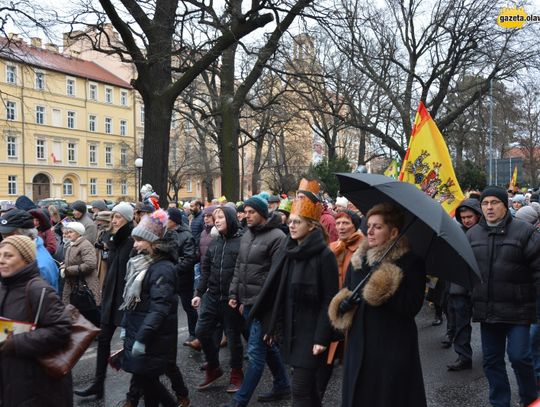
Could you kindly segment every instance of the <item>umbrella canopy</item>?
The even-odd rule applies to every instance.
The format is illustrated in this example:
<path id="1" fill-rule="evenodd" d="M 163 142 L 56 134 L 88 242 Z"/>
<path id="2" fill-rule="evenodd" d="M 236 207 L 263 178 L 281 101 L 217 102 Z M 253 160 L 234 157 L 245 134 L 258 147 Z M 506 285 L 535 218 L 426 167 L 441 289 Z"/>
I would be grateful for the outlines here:
<path id="1" fill-rule="evenodd" d="M 405 233 L 414 252 L 425 259 L 427 273 L 470 289 L 480 280 L 480 274 L 474 254 L 468 240 L 457 222 L 452 219 L 444 210 L 441 205 L 411 184 L 398 181 L 382 175 L 356 173 L 348 174 L 336 174 L 340 182 L 340 193 L 346 197 L 365 214 L 372 207 L 376 204 L 384 202 L 391 202 L 402 208 L 406 215 L 406 225 L 412 222 L 410 227 Z"/>

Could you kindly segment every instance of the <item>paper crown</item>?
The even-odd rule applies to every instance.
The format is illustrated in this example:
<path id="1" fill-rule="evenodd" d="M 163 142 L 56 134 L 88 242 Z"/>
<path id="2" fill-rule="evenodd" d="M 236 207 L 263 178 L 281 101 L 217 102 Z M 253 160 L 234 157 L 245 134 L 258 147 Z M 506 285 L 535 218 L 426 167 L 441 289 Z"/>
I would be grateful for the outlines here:
<path id="1" fill-rule="evenodd" d="M 318 202 L 319 200 L 320 187 L 319 183 L 315 180 L 308 180 L 303 178 L 300 182 L 297 192 L 300 192 L 307 196 L 312 202 Z"/>
<path id="2" fill-rule="evenodd" d="M 284 212 L 289 213 L 291 212 L 292 200 L 288 199 L 283 199 L 281 200 L 279 205 L 278 210 Z"/>
<path id="3" fill-rule="evenodd" d="M 314 202 L 310 199 L 303 197 L 297 198 L 292 202 L 292 206 L 290 212 L 291 216 L 293 214 L 306 218 L 317 221 L 319 221 L 323 210 L 323 205 L 319 202 Z"/>

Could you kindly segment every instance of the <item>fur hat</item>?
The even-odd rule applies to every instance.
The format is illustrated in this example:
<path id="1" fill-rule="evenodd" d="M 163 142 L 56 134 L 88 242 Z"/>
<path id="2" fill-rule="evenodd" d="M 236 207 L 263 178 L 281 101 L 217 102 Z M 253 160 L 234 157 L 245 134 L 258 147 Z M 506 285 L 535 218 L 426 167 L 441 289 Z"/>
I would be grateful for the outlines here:
<path id="1" fill-rule="evenodd" d="M 269 215 L 268 208 L 268 203 L 265 199 L 258 195 L 255 195 L 250 198 L 244 202 L 244 207 L 248 207 L 248 206 L 252 208 L 257 212 L 264 218 L 267 219 Z"/>
<path id="2" fill-rule="evenodd" d="M 144 216 L 136 227 L 132 230 L 132 236 L 151 242 L 154 242 L 162 238 L 165 232 L 168 218 L 168 214 L 163 209 L 159 209 L 154 212 L 150 214 Z"/>
<path id="3" fill-rule="evenodd" d="M 112 211 L 101 211 L 97 214 L 96 219 L 96 221 L 109 222 L 111 221 L 112 215 Z"/>
<path id="4" fill-rule="evenodd" d="M 78 222 L 68 222 L 64 225 L 64 229 L 71 230 L 75 231 L 75 232 L 81 236 L 85 233 L 85 227 L 82 223 Z"/>
<path id="5" fill-rule="evenodd" d="M 0 233 L 10 233 L 14 230 L 18 228 L 25 229 L 30 229 L 35 228 L 33 218 L 28 212 L 20 209 L 11 209 L 3 214 L 0 218 Z"/>
<path id="6" fill-rule="evenodd" d="M 129 222 L 133 221 L 133 215 L 134 211 L 132 206 L 129 203 L 125 202 L 120 202 L 120 203 L 113 207 L 112 212 L 117 212 Z"/>
<path id="7" fill-rule="evenodd" d="M 491 196 L 493 196 L 497 198 L 502 201 L 502 202 L 508 210 L 508 194 L 506 190 L 505 189 L 498 186 L 487 186 L 482 192 L 480 198 L 480 204 L 486 197 Z"/>
<path id="8" fill-rule="evenodd" d="M 341 196 L 336 198 L 336 205 L 346 208 L 348 208 L 347 207 L 349 203 L 348 199 L 344 197 Z"/>
<path id="9" fill-rule="evenodd" d="M 24 261 L 28 264 L 33 263 L 36 259 L 36 246 L 34 241 L 30 238 L 26 236 L 22 235 L 16 235 L 5 238 L 0 244 L 0 248 L 7 244 L 12 245 L 20 254 Z"/>

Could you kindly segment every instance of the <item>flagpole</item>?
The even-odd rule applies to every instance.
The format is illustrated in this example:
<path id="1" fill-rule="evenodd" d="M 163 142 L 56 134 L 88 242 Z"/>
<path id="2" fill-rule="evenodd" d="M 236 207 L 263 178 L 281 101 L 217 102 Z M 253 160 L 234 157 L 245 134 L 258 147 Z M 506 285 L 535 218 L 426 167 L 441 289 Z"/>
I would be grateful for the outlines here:
<path id="1" fill-rule="evenodd" d="M 510 183 L 512 183 L 513 174 L 512 173 L 512 167 L 511 163 L 512 157 L 509 157 L 509 171 L 510 179 Z M 513 188 L 514 188 L 513 184 L 512 187 Z"/>
<path id="2" fill-rule="evenodd" d="M 493 100 L 492 83 L 492 79 L 490 79 L 490 97 L 489 120 L 489 185 L 493 185 L 492 181 L 493 181 L 492 171 L 493 169 Z"/>

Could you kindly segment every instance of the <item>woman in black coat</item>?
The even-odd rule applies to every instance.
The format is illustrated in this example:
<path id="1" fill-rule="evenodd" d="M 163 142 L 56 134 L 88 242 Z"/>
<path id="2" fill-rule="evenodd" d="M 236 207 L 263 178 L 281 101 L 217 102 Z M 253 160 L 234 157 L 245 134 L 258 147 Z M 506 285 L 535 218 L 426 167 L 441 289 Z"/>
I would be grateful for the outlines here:
<path id="1" fill-rule="evenodd" d="M 132 235 L 135 240 L 134 247 L 139 253 L 149 254 L 143 258 L 137 256 L 129 260 L 124 293 L 124 302 L 120 308 L 125 310 L 122 326 L 125 330 L 123 369 L 133 374 L 133 385 L 144 392 L 145 407 L 157 407 L 160 403 L 166 407 L 176 407 L 178 403 L 159 380 L 160 375 L 165 373 L 170 362 L 176 360 L 178 322 L 177 317 L 178 297 L 176 293 L 176 277 L 175 266 L 177 248 L 174 241 L 160 240 L 164 234 L 167 220 L 167 213 L 161 209 L 149 215 L 145 216 L 133 230 Z"/>
<path id="2" fill-rule="evenodd" d="M 421 308 L 424 299 L 425 273 L 425 262 L 410 251 L 405 237 L 401 237 L 376 268 L 375 264 L 396 239 L 403 224 L 403 213 L 390 203 L 375 205 L 367 214 L 367 237 L 351 259 L 353 268 L 349 268 L 344 287 L 331 302 L 329 313 L 335 327 L 347 332 L 343 380 L 342 407 L 364 406 L 377 407 L 426 407 L 426 401 L 418 347 L 418 337 L 415 317 Z M 368 276 L 360 295 L 351 299 L 351 291 Z M 342 314 L 344 307 L 339 306 L 346 297 L 355 307 Z"/>
<path id="3" fill-rule="evenodd" d="M 67 345 L 70 338 L 71 322 L 68 314 L 53 288 L 41 278 L 35 259 L 35 243 L 27 236 L 11 236 L 0 242 L 0 317 L 33 324 L 43 292 L 43 302 L 36 329 L 32 331 L 13 335 L 0 344 L 0 406 L 5 407 L 69 407 L 73 405 L 71 372 L 61 378 L 54 378 L 48 375 L 38 362 L 38 358 L 60 350 Z"/>
<path id="4" fill-rule="evenodd" d="M 292 381 L 293 406 L 317 407 L 322 405 L 316 383 L 317 369 L 325 365 L 325 352 L 334 335 L 328 316 L 328 308 L 330 301 L 338 289 L 338 269 L 335 257 L 328 247 L 325 234 L 317 220 L 323 207 L 307 198 L 299 198 L 293 204 L 289 220 L 290 234 L 276 266 L 272 268 L 261 293 L 249 316 L 262 319 L 266 342 L 272 342 L 277 336 L 282 335 L 282 352 L 285 360 L 294 370 Z"/>

